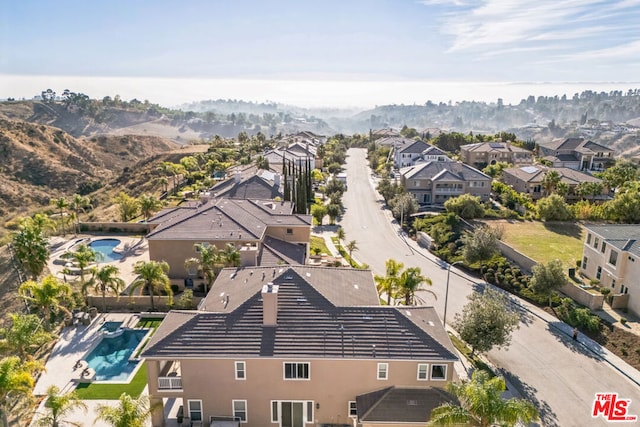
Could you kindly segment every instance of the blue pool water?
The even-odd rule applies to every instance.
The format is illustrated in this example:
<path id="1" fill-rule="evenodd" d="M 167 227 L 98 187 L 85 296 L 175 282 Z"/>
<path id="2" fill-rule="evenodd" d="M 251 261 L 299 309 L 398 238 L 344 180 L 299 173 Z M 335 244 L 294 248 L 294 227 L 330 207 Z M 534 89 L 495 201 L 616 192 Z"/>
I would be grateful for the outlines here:
<path id="1" fill-rule="evenodd" d="M 100 262 L 106 263 L 120 260 L 123 256 L 121 254 L 113 252 L 113 249 L 121 243 L 121 241 L 117 239 L 99 239 L 91 242 L 88 246 L 95 250 L 103 255 L 103 259 Z"/>
<path id="2" fill-rule="evenodd" d="M 133 330 L 125 329 L 120 336 L 110 337 L 105 335 L 99 343 L 85 358 L 89 367 L 96 371 L 96 381 L 126 381 L 139 362 L 130 362 L 129 359 L 136 348 L 148 332 L 147 330 Z"/>
<path id="3" fill-rule="evenodd" d="M 100 330 L 104 330 L 109 332 L 113 332 L 119 329 L 123 322 L 113 321 L 107 321 L 109 322 L 104 322 L 100 328 Z"/>

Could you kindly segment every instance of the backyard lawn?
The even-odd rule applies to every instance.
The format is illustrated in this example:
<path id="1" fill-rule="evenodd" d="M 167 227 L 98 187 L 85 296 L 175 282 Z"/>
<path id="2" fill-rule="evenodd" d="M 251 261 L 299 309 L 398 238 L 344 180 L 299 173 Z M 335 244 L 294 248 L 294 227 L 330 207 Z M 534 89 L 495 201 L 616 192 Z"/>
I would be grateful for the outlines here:
<path id="1" fill-rule="evenodd" d="M 499 225 L 504 228 L 503 241 L 518 251 L 541 263 L 545 263 L 556 258 L 561 260 L 566 268 L 576 267 L 576 260 L 581 259 L 583 250 L 583 229 L 580 224 L 568 223 L 558 223 L 548 224 L 536 221 L 486 221 L 492 225 Z"/>

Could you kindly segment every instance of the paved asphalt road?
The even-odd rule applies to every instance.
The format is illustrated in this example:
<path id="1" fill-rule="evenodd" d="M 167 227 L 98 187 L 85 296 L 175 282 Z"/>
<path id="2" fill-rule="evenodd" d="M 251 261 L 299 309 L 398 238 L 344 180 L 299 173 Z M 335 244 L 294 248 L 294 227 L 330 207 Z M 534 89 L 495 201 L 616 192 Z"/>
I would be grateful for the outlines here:
<path id="1" fill-rule="evenodd" d="M 617 392 L 620 398 L 631 399 L 630 413 L 640 416 L 640 388 L 605 362 L 550 324 L 523 309 L 523 322 L 513 336 L 511 346 L 505 350 L 494 350 L 489 353 L 489 358 L 516 387 L 521 395 L 537 404 L 542 414 L 542 426 L 598 426 L 612 424 L 600 418 L 594 419 L 591 414 L 595 393 L 606 392 Z M 389 212 L 377 198 L 372 186 L 370 172 L 367 166 L 364 149 L 350 149 L 347 158 L 348 189 L 343 198 L 345 214 L 340 223 L 346 233 L 346 240 L 356 240 L 359 250 L 353 254 L 356 259 L 369 265 L 375 274 L 384 274 L 386 259 L 393 258 L 404 263 L 405 267 L 420 266 L 424 275 L 433 279 L 432 293 L 423 292 L 420 296 L 426 305 L 434 305 L 441 318 L 443 317 L 447 272 L 445 264 L 426 251 L 418 248 L 414 242 L 408 242 L 399 234 L 397 224 L 389 222 Z M 474 290 L 482 289 L 475 278 L 467 276 L 455 268 L 451 270 L 447 317 L 448 324 L 466 302 L 466 296 Z M 615 423 L 619 425 L 639 425 L 624 423 Z"/>

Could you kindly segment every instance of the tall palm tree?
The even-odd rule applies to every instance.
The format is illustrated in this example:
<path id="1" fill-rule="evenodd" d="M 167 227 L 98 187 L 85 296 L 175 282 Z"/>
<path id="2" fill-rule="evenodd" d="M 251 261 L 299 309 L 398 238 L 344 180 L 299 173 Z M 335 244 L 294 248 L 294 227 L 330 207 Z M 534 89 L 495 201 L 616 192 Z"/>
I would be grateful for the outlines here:
<path id="1" fill-rule="evenodd" d="M 31 391 L 35 382 L 34 375 L 45 368 L 41 362 L 32 360 L 24 361 L 16 356 L 0 358 L 0 414 L 3 426 L 8 426 L 7 413 L 8 409 L 11 405 L 16 397 L 21 396 L 31 397 Z"/>
<path id="2" fill-rule="evenodd" d="M 103 255 L 86 244 L 80 244 L 75 251 L 68 251 L 63 254 L 61 258 L 72 260 L 75 267 L 76 265 L 80 270 L 81 281 L 83 285 L 85 282 L 84 276 L 87 268 L 93 264 L 103 259 Z"/>
<path id="3" fill-rule="evenodd" d="M 160 405 L 150 405 L 149 398 L 145 395 L 141 395 L 136 399 L 125 393 L 119 397 L 118 406 L 114 407 L 109 405 L 98 405 L 97 410 L 97 416 L 95 421 L 101 420 L 114 427 L 144 427 L 152 413 Z"/>
<path id="4" fill-rule="evenodd" d="M 205 292 L 207 294 L 217 274 L 218 269 L 223 265 L 221 261 L 222 258 L 216 246 L 204 243 L 202 244 L 194 244 L 196 251 L 200 253 L 200 261 L 199 268 L 205 280 L 206 285 Z"/>
<path id="5" fill-rule="evenodd" d="M 41 313 L 48 330 L 51 325 L 51 315 L 59 310 L 69 314 L 68 310 L 64 305 L 71 295 L 71 287 L 66 283 L 60 281 L 52 275 L 47 275 L 41 282 L 29 281 L 24 282 L 18 289 L 19 296 L 36 308 Z"/>
<path id="6" fill-rule="evenodd" d="M 357 242 L 354 240 L 352 240 L 347 243 L 346 248 L 349 254 L 350 262 L 351 264 L 352 262 L 352 254 L 353 252 L 358 250 Z"/>
<path id="7" fill-rule="evenodd" d="M 343 228 L 342 227 L 338 227 L 336 234 L 338 238 L 339 242 L 345 239 L 346 238 L 346 234 Z"/>
<path id="8" fill-rule="evenodd" d="M 47 410 L 47 414 L 37 420 L 35 425 L 39 427 L 59 427 L 65 425 L 82 426 L 83 424 L 70 421 L 63 419 L 76 409 L 83 409 L 85 413 L 87 410 L 87 405 L 78 397 L 77 393 L 73 391 L 65 394 L 60 394 L 60 390 L 57 386 L 53 385 L 47 389 L 46 400 L 44 406 Z"/>
<path id="9" fill-rule="evenodd" d="M 32 216 L 34 217 L 24 219 L 25 223 L 35 227 L 38 230 L 45 236 L 50 232 L 54 231 L 56 227 L 54 221 L 47 215 L 40 213 L 38 213 Z"/>
<path id="10" fill-rule="evenodd" d="M 74 194 L 73 199 L 71 203 L 71 208 L 74 212 L 76 220 L 76 233 L 79 232 L 79 225 L 80 217 L 79 219 L 80 212 L 85 212 L 86 209 L 91 207 L 91 202 L 89 198 L 85 196 L 78 194 Z"/>
<path id="11" fill-rule="evenodd" d="M 387 305 L 391 305 L 391 299 L 395 294 L 398 289 L 399 274 L 405 265 L 393 259 L 389 259 L 385 261 L 386 271 L 386 276 L 374 276 L 375 282 L 376 280 L 379 297 L 383 294 L 387 294 Z"/>
<path id="12" fill-rule="evenodd" d="M 51 342 L 55 339 L 55 335 L 48 332 L 42 327 L 42 319 L 35 315 L 31 314 L 10 314 L 11 322 L 11 326 L 7 328 L 0 328 L 0 334 L 3 338 L 0 341 L 0 348 L 16 354 L 23 360 L 27 359 L 34 351 Z"/>
<path id="13" fill-rule="evenodd" d="M 163 202 L 154 196 L 155 195 L 143 194 L 138 199 L 140 210 L 146 221 L 156 212 L 163 206 Z"/>
<path id="14" fill-rule="evenodd" d="M 506 388 L 505 380 L 500 377 L 490 378 L 486 371 L 476 370 L 472 375 L 471 380 L 460 383 L 449 383 L 445 388 L 457 398 L 461 405 L 455 405 L 448 403 L 433 409 L 430 417 L 429 426 L 456 426 L 460 425 L 486 427 L 495 425 L 506 426 L 514 426 L 520 422 L 526 425 L 539 418 L 538 411 L 532 403 L 522 399 L 516 399 L 502 400 L 501 395 Z"/>
<path id="15" fill-rule="evenodd" d="M 421 269 L 418 267 L 410 267 L 402 272 L 398 280 L 399 295 L 404 298 L 404 305 L 414 305 L 416 301 L 415 293 L 421 290 L 425 290 L 427 289 L 420 285 L 426 284 L 430 286 L 432 285 L 431 279 L 421 275 Z"/>
<path id="16" fill-rule="evenodd" d="M 241 256 L 239 251 L 232 243 L 227 243 L 221 254 L 223 261 L 225 266 L 230 267 L 239 267 L 241 264 Z"/>
<path id="17" fill-rule="evenodd" d="M 30 275 L 33 280 L 36 280 L 43 271 L 47 264 L 49 257 L 48 243 L 40 228 L 29 221 L 22 221 L 19 226 L 19 231 L 13 236 L 11 247 L 13 249 L 15 256 L 23 270 Z"/>
<path id="18" fill-rule="evenodd" d="M 120 293 L 125 289 L 125 283 L 123 279 L 119 277 L 119 270 L 117 266 L 108 264 L 92 271 L 92 279 L 86 285 L 93 286 L 95 291 L 101 293 L 103 304 L 103 313 L 106 313 L 106 293 L 109 291 L 115 294 L 117 299 L 119 299 Z"/>
<path id="19" fill-rule="evenodd" d="M 134 272 L 140 276 L 131 284 L 130 295 L 141 286 L 149 292 L 151 304 L 151 310 L 155 311 L 154 296 L 154 292 L 160 293 L 161 291 L 165 291 L 169 297 L 170 302 L 173 294 L 170 286 L 171 284 L 170 280 L 167 274 L 169 270 L 169 264 L 164 261 L 147 261 L 149 262 L 141 261 L 134 266 Z"/>
<path id="20" fill-rule="evenodd" d="M 63 197 L 59 197 L 61 198 L 53 199 L 51 203 L 53 204 L 58 211 L 60 220 L 60 224 L 63 234 L 63 235 L 67 233 L 66 232 L 64 225 L 64 214 L 66 210 L 69 206 L 69 202 Z"/>

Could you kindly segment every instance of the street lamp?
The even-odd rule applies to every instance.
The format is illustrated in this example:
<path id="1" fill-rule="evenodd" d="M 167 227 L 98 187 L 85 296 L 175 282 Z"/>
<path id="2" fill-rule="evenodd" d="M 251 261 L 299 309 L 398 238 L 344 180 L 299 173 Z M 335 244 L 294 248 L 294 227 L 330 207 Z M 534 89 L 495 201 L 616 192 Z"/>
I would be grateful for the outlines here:
<path id="1" fill-rule="evenodd" d="M 451 267 L 455 265 L 464 262 L 462 261 L 456 261 L 456 262 L 449 264 L 447 271 L 447 279 L 446 283 L 445 302 L 444 310 L 443 323 L 443 327 L 447 328 L 446 327 L 447 306 L 448 302 L 449 284 L 450 275 Z"/>

